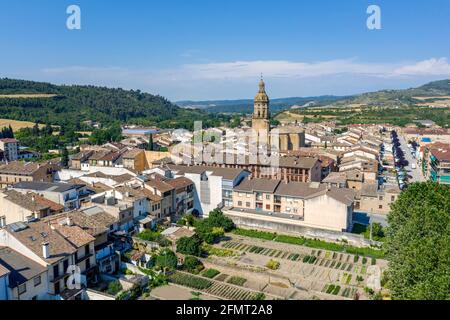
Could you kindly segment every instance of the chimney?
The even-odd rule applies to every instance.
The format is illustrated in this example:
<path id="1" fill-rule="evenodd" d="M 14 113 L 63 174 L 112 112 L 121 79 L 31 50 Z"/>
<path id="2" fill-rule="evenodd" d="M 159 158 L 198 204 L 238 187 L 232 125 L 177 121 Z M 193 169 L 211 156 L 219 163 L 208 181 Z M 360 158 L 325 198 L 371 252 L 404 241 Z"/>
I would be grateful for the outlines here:
<path id="1" fill-rule="evenodd" d="M 66 218 L 66 225 L 68 226 L 72 226 L 73 224 L 73 223 L 72 219 L 68 216 Z"/>
<path id="2" fill-rule="evenodd" d="M 43 244 L 42 242 L 42 252 L 44 259 L 48 259 L 50 256 L 49 248 L 49 244 L 48 242 L 44 242 Z"/>
<path id="3" fill-rule="evenodd" d="M 35 196 L 33 194 L 31 198 L 32 202 L 35 202 Z"/>
<path id="4" fill-rule="evenodd" d="M 6 216 L 1 216 L 0 219 L 0 228 L 5 227 L 6 225 Z"/>

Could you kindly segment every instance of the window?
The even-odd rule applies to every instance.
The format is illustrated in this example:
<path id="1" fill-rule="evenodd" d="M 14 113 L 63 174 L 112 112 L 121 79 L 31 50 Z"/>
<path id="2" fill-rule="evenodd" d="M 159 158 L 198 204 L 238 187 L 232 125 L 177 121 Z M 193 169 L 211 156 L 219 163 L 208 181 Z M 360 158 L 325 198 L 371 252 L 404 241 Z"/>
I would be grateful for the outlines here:
<path id="1" fill-rule="evenodd" d="M 270 200 L 271 198 L 271 196 L 267 194 L 266 196 L 266 200 Z"/>
<path id="2" fill-rule="evenodd" d="M 58 282 L 56 283 L 55 284 L 55 291 L 54 289 L 55 295 L 61 294 L 60 293 L 60 283 Z"/>
<path id="3" fill-rule="evenodd" d="M 54 266 L 53 269 L 53 274 L 54 278 L 60 277 L 59 276 L 59 264 L 58 264 Z"/>
<path id="4" fill-rule="evenodd" d="M 89 255 L 90 251 L 89 249 L 89 245 L 86 245 L 85 248 L 85 255 Z"/>
<path id="5" fill-rule="evenodd" d="M 68 260 L 64 260 L 63 263 L 63 273 L 67 273 L 68 271 L 69 266 L 69 262 Z"/>
<path id="6" fill-rule="evenodd" d="M 19 295 L 25 293 L 27 289 L 26 287 L 26 283 L 22 283 L 24 284 L 20 284 L 18 287 L 18 293 Z"/>
<path id="7" fill-rule="evenodd" d="M 242 206 L 242 201 L 238 201 L 238 206 Z"/>
<path id="8" fill-rule="evenodd" d="M 383 209 L 383 206 L 381 205 L 379 205 L 379 209 Z"/>
<path id="9" fill-rule="evenodd" d="M 250 207 L 251 206 L 250 202 L 246 202 L 246 207 Z"/>
<path id="10" fill-rule="evenodd" d="M 35 277 L 33 281 L 34 281 L 34 287 L 36 287 L 40 285 L 41 283 L 41 276 L 39 275 L 40 276 Z"/>
<path id="11" fill-rule="evenodd" d="M 266 204 L 266 210 L 270 210 L 271 208 L 272 207 L 268 204 Z"/>
<path id="12" fill-rule="evenodd" d="M 394 202 L 395 200 L 395 196 L 391 196 L 391 201 Z"/>
<path id="13" fill-rule="evenodd" d="M 381 201 L 383 201 L 383 196 L 380 196 L 379 199 Z"/>

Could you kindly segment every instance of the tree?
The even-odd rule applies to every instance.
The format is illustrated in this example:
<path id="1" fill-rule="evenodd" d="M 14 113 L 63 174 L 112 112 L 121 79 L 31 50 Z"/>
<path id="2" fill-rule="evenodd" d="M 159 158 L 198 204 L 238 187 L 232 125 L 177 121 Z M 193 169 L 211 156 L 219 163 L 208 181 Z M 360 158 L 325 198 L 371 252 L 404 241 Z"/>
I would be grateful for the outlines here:
<path id="1" fill-rule="evenodd" d="M 164 270 L 169 269 L 174 269 L 176 268 L 178 263 L 178 259 L 175 253 L 172 251 L 168 249 L 164 249 L 157 255 L 155 265 L 160 268 Z"/>
<path id="2" fill-rule="evenodd" d="M 232 220 L 224 215 L 220 209 L 215 209 L 210 212 L 208 218 L 201 220 L 197 220 L 195 223 L 196 232 L 199 236 L 204 241 L 209 244 L 213 243 L 223 236 L 224 233 L 233 230 L 235 226 Z"/>
<path id="3" fill-rule="evenodd" d="M 149 134 L 149 140 L 147 148 L 148 151 L 153 151 L 153 134 Z"/>
<path id="4" fill-rule="evenodd" d="M 177 252 L 178 252 L 189 255 L 196 256 L 200 256 L 202 252 L 201 246 L 203 241 L 201 239 L 198 235 L 195 235 L 191 237 L 183 237 L 178 240 L 176 244 L 177 244 Z"/>
<path id="5" fill-rule="evenodd" d="M 219 227 L 223 228 L 225 232 L 228 232 L 234 229 L 234 224 L 232 220 L 224 215 L 223 216 L 223 212 L 219 209 L 215 209 L 209 213 L 208 219 L 211 226 L 212 227 Z"/>
<path id="6" fill-rule="evenodd" d="M 389 226 L 386 231 L 386 240 L 385 244 L 389 262 L 389 268 L 387 272 L 387 285 L 390 289 L 394 299 L 402 299 L 439 300 L 450 299 L 450 188 L 430 182 L 413 184 L 404 192 L 392 206 L 392 210 L 388 217 Z"/>
<path id="7" fill-rule="evenodd" d="M 40 132 L 39 126 L 38 123 L 35 123 L 32 129 L 32 134 L 35 136 L 39 136 Z"/>
<path id="8" fill-rule="evenodd" d="M 204 267 L 202 263 L 198 258 L 191 256 L 186 256 L 184 261 L 183 268 L 185 270 L 190 272 L 197 273 L 201 271 Z"/>
<path id="9" fill-rule="evenodd" d="M 67 149 L 68 148 L 63 148 L 62 152 L 61 163 L 63 167 L 68 167 L 69 163 L 69 153 Z"/>

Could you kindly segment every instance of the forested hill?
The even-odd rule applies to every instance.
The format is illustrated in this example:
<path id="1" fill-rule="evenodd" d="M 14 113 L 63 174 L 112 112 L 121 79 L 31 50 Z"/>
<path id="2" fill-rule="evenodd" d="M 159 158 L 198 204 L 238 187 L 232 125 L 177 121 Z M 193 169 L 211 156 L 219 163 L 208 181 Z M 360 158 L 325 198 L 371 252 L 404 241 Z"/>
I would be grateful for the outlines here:
<path id="1" fill-rule="evenodd" d="M 4 118 L 42 123 L 48 123 L 54 125 L 65 125 L 72 124 L 77 128 L 85 120 L 99 121 L 105 125 L 115 122 L 149 125 L 155 125 L 161 127 L 178 127 L 191 128 L 194 120 L 202 120 L 205 126 L 215 126 L 228 119 L 220 115 L 212 115 L 200 110 L 187 110 L 180 108 L 163 97 L 142 92 L 138 90 L 125 90 L 118 88 L 111 88 L 91 86 L 63 86 L 40 82 L 9 79 L 0 79 L 0 118 Z"/>

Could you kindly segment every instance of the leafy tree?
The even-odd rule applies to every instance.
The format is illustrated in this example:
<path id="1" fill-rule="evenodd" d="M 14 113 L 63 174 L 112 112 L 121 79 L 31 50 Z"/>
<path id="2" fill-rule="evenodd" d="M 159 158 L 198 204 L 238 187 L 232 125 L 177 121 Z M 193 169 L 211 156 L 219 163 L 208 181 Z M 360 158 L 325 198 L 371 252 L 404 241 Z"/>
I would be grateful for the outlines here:
<path id="1" fill-rule="evenodd" d="M 202 252 L 201 246 L 203 241 L 202 240 L 198 235 L 195 235 L 191 237 L 183 237 L 178 240 L 176 244 L 177 244 L 177 252 L 178 252 L 189 255 L 196 256 L 200 256 Z"/>
<path id="2" fill-rule="evenodd" d="M 63 167 L 68 167 L 69 163 L 69 153 L 67 149 L 68 148 L 63 148 L 62 152 L 61 163 Z"/>
<path id="3" fill-rule="evenodd" d="M 184 261 L 183 268 L 183 269 L 188 271 L 191 272 L 197 273 L 203 269 L 204 267 L 202 263 L 198 258 L 191 256 L 186 256 Z"/>
<path id="4" fill-rule="evenodd" d="M 153 134 L 150 134 L 149 136 L 149 140 L 147 148 L 148 151 L 153 151 Z"/>
<path id="5" fill-rule="evenodd" d="M 178 259 L 175 253 L 172 251 L 168 249 L 164 249 L 157 255 L 155 265 L 160 268 L 164 270 L 169 269 L 174 269 L 177 267 Z"/>
<path id="6" fill-rule="evenodd" d="M 388 284 L 394 299 L 414 299 L 433 300 L 450 299 L 450 188 L 430 182 L 413 184 L 404 192 L 392 206 L 392 210 L 388 217 L 389 225 L 386 232 L 386 240 L 385 244 L 389 262 L 389 268 L 387 272 Z"/>
<path id="7" fill-rule="evenodd" d="M 197 220 L 195 223 L 196 232 L 199 236 L 204 241 L 209 244 L 213 243 L 223 236 L 224 232 L 228 232 L 234 229 L 234 224 L 232 220 L 224 215 L 220 209 L 215 209 L 210 212 L 208 218 L 201 220 Z"/>
<path id="8" fill-rule="evenodd" d="M 232 220 L 224 215 L 223 216 L 223 212 L 219 209 L 214 209 L 214 210 L 210 212 L 208 218 L 206 218 L 210 221 L 208 221 L 212 228 L 213 227 L 219 227 L 223 228 L 225 232 L 228 232 L 234 229 L 234 224 Z"/>

